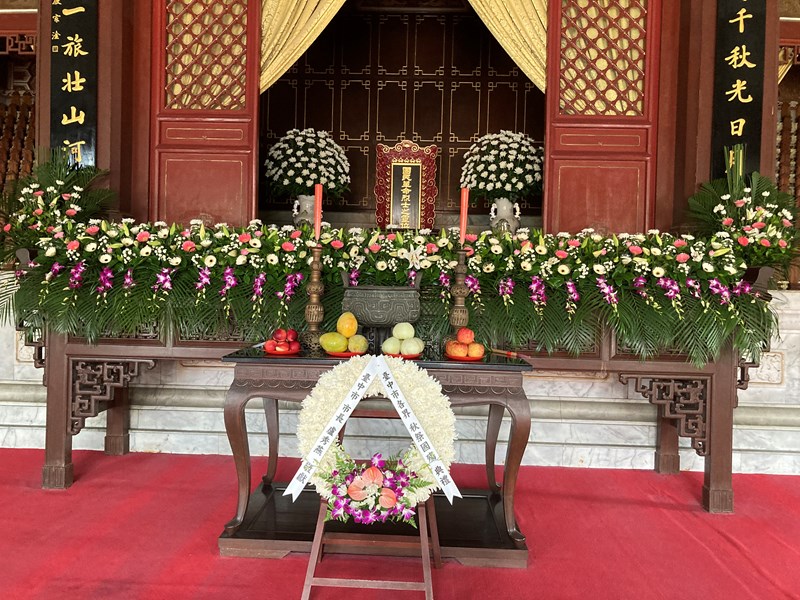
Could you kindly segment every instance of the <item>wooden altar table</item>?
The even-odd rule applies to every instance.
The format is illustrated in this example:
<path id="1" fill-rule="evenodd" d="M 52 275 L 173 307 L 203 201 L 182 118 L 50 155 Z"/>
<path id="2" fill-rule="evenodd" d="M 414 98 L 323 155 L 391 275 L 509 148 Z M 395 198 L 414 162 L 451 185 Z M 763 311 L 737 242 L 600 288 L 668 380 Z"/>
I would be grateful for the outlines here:
<path id="1" fill-rule="evenodd" d="M 304 531 L 302 518 L 292 516 L 307 510 L 309 501 L 298 501 L 294 506 L 282 497 L 283 485 L 273 483 L 278 461 L 278 401 L 300 403 L 317 383 L 320 375 L 339 363 L 343 359 L 268 356 L 259 348 L 246 348 L 224 357 L 223 361 L 235 363 L 234 379 L 226 396 L 224 412 L 226 429 L 233 453 L 238 479 L 238 499 L 236 515 L 227 525 L 219 541 L 221 553 L 230 555 L 281 557 L 292 551 L 310 551 L 313 528 Z M 439 381 L 454 407 L 483 405 L 489 407 L 485 452 L 488 492 L 466 491 L 464 499 L 456 499 L 451 511 L 438 499 L 442 555 L 474 564 L 493 564 L 499 561 L 507 565 L 525 567 L 527 560 L 525 537 L 517 527 L 514 510 L 514 493 L 520 465 L 528 440 L 531 422 L 530 404 L 523 390 L 523 373 L 532 369 L 525 361 L 489 356 L 484 363 L 461 363 L 438 359 L 417 362 Z M 251 464 L 245 416 L 245 406 L 253 398 L 263 398 L 269 444 L 267 473 L 252 495 L 255 506 L 251 507 Z M 471 519 L 466 515 L 482 510 L 486 515 L 473 525 L 482 529 L 498 520 L 493 542 L 485 548 L 447 542 L 448 518 L 459 522 L 462 528 L 469 528 Z M 509 411 L 511 425 L 502 485 L 495 481 L 495 451 L 504 411 Z M 317 493 L 310 491 L 314 512 L 304 525 L 313 526 L 318 505 Z"/>

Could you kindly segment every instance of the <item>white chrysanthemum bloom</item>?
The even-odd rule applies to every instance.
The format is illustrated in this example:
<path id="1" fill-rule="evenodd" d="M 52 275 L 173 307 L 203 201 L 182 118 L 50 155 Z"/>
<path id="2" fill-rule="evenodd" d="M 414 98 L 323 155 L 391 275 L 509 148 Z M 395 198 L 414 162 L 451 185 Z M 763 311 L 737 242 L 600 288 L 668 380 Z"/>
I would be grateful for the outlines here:
<path id="1" fill-rule="evenodd" d="M 606 268 L 600 263 L 595 263 L 592 267 L 594 272 L 597 274 L 602 275 L 606 273 Z"/>
<path id="2" fill-rule="evenodd" d="M 215 256 L 213 255 L 207 255 L 203 260 L 204 265 L 209 268 L 213 267 L 217 264 L 217 260 Z"/>
<path id="3" fill-rule="evenodd" d="M 657 278 L 659 278 L 664 277 L 665 273 L 665 270 L 661 267 L 654 267 L 652 270 L 652 275 Z"/>
<path id="4" fill-rule="evenodd" d="M 99 258 L 99 262 L 102 264 L 106 264 L 110 263 L 112 259 L 112 255 L 105 253 L 107 254 L 102 254 Z"/>
<path id="5" fill-rule="evenodd" d="M 569 266 L 564 264 L 560 264 L 557 269 L 558 273 L 562 275 L 566 275 L 570 273 L 571 270 Z"/>
<path id="6" fill-rule="evenodd" d="M 94 242 L 89 242 L 84 248 L 85 252 L 94 252 L 97 248 L 97 244 Z"/>
<path id="7" fill-rule="evenodd" d="M 144 257 L 149 256 L 152 252 L 152 248 L 149 246 L 145 246 L 140 250 L 139 254 Z"/>
<path id="8" fill-rule="evenodd" d="M 278 256 L 276 254 L 272 253 L 267 255 L 266 259 L 267 263 L 271 265 L 275 265 L 278 264 L 279 260 Z"/>
<path id="9" fill-rule="evenodd" d="M 386 270 L 388 265 L 387 265 L 386 261 L 380 260 L 375 263 L 376 270 L 380 271 L 384 271 Z"/>
<path id="10" fill-rule="evenodd" d="M 494 264 L 490 263 L 487 263 L 483 265 L 482 269 L 484 273 L 490 273 L 494 272 L 495 268 Z"/>

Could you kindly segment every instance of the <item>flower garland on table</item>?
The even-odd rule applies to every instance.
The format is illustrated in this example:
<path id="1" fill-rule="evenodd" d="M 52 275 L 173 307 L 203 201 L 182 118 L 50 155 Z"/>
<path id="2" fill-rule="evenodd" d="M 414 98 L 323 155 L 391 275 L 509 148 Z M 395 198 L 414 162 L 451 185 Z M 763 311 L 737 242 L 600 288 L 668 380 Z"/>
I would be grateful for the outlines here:
<path id="1" fill-rule="evenodd" d="M 329 501 L 328 519 L 346 521 L 351 518 L 360 523 L 399 521 L 414 523 L 415 506 L 429 498 L 438 487 L 427 463 L 413 445 L 396 457 L 386 460 L 379 454 L 374 455 L 367 467 L 360 467 L 339 444 L 333 444 L 317 462 L 317 469 L 311 480 L 319 494 Z M 454 458 L 455 418 L 448 398 L 442 393 L 440 384 L 414 363 L 397 358 L 385 357 L 397 384 L 404 392 L 407 401 L 445 466 L 449 467 Z M 297 433 L 299 452 L 307 457 L 320 434 L 372 357 L 365 355 L 352 358 L 320 376 L 318 383 L 304 401 L 298 419 Z M 381 383 L 376 378 L 367 391 L 367 396 L 385 396 Z"/>

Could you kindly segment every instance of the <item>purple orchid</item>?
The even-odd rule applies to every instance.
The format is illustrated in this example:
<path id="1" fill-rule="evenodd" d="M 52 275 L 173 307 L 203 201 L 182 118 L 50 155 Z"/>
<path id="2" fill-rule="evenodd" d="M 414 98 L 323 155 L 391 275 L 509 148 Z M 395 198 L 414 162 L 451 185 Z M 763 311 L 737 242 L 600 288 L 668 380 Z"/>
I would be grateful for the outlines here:
<path id="1" fill-rule="evenodd" d="M 263 288 L 265 284 L 266 280 L 266 275 L 264 272 L 260 272 L 255 279 L 253 285 L 253 295 L 251 299 L 254 301 L 263 297 Z"/>
<path id="2" fill-rule="evenodd" d="M 173 270 L 174 269 L 164 268 L 156 276 L 156 283 L 152 286 L 151 286 L 154 292 L 162 291 L 165 292 L 172 290 L 172 280 L 171 278 Z"/>
<path id="3" fill-rule="evenodd" d="M 198 271 L 198 279 L 195 284 L 195 288 L 199 291 L 204 290 L 211 282 L 210 276 L 211 272 L 208 267 L 204 267 Z"/>
<path id="4" fill-rule="evenodd" d="M 83 279 L 83 274 L 86 269 L 85 261 L 81 260 L 71 269 L 70 274 L 68 286 L 71 289 L 77 289 L 81 287 Z"/>
<path id="5" fill-rule="evenodd" d="M 108 267 L 104 267 L 101 271 L 98 278 L 99 283 L 96 288 L 97 294 L 104 294 L 111 290 L 113 286 L 113 281 L 114 277 L 112 269 Z"/>
<path id="6" fill-rule="evenodd" d="M 731 296 L 731 292 L 729 288 L 725 285 L 721 283 L 718 279 L 714 278 L 709 281 L 709 291 L 720 296 L 720 303 L 724 305 L 729 303 Z"/>
<path id="7" fill-rule="evenodd" d="M 226 267 L 223 273 L 223 279 L 224 283 L 223 287 L 219 292 L 221 296 L 225 297 L 228 291 L 234 287 L 238 285 L 238 281 L 235 276 L 233 268 L 229 266 L 230 267 Z"/>
<path id="8" fill-rule="evenodd" d="M 531 283 L 528 287 L 531 293 L 530 296 L 531 301 L 536 305 L 540 307 L 545 305 L 547 301 L 545 286 L 544 282 L 539 276 L 533 276 L 531 279 Z"/>
<path id="9" fill-rule="evenodd" d="M 130 267 L 126 273 L 124 277 L 123 284 L 123 288 L 127 290 L 136 285 L 133 276 L 133 271 Z"/>
<path id="10" fill-rule="evenodd" d="M 609 304 L 615 307 L 619 301 L 617 292 L 612 285 L 608 284 L 604 277 L 597 277 L 596 281 L 597 286 L 603 295 L 605 301 Z"/>

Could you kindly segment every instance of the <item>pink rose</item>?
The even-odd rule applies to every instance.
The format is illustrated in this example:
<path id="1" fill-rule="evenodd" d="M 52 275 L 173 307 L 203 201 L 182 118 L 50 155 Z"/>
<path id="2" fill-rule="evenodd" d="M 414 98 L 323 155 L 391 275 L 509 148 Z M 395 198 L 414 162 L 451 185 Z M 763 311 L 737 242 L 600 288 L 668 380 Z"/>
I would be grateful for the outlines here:
<path id="1" fill-rule="evenodd" d="M 344 245 L 344 243 L 340 240 L 332 240 L 330 244 L 334 249 L 341 249 Z"/>
<path id="2" fill-rule="evenodd" d="M 246 243 L 250 241 L 252 236 L 248 233 L 242 233 L 238 235 L 238 239 L 240 243 Z M 294 237 L 293 233 L 291 237 Z"/>
<path id="3" fill-rule="evenodd" d="M 434 254 L 438 251 L 438 247 L 437 244 L 433 243 L 428 243 L 425 248 L 427 254 Z"/>
<path id="4" fill-rule="evenodd" d="M 369 250 L 374 253 L 378 252 L 380 249 L 380 245 L 376 243 L 369 246 Z"/>
<path id="5" fill-rule="evenodd" d="M 70 199 L 72 195 L 69 193 L 62 193 L 61 197 L 65 200 L 69 200 Z"/>
<path id="6" fill-rule="evenodd" d="M 262 237 L 264 235 L 262 231 L 260 230 L 258 230 L 253 234 L 257 237 Z"/>
<path id="7" fill-rule="evenodd" d="M 97 234 L 100 230 L 100 227 L 96 225 L 92 225 L 86 228 L 86 233 L 89 235 L 93 235 Z"/>
<path id="8" fill-rule="evenodd" d="M 36 190 L 38 191 L 33 192 L 33 195 L 39 197 L 43 196 L 44 194 L 44 192 L 40 190 Z"/>
<path id="9" fill-rule="evenodd" d="M 733 218 L 729 217 L 727 217 L 722 220 L 723 227 L 724 226 L 728 226 L 732 225 L 734 221 Z"/>
<path id="10" fill-rule="evenodd" d="M 570 247 L 578 247 L 582 244 L 581 243 L 579 240 L 575 239 L 571 239 L 567 242 Z"/>
<path id="11" fill-rule="evenodd" d="M 34 215 L 39 216 L 43 214 L 43 210 L 42 208 L 38 208 L 33 211 L 33 213 Z"/>
<path id="12" fill-rule="evenodd" d="M 735 206 L 740 208 L 744 206 L 746 203 L 746 201 L 744 200 L 738 200 L 734 202 Z"/>
<path id="13" fill-rule="evenodd" d="M 302 234 L 303 233 L 299 230 L 295 230 L 291 232 L 290 237 L 292 239 L 298 239 Z"/>
<path id="14" fill-rule="evenodd" d="M 760 222 L 760 221 L 753 224 L 753 228 L 758 229 L 762 229 L 767 225 L 763 222 Z"/>
<path id="15" fill-rule="evenodd" d="M 568 252 L 564 250 L 556 250 L 555 253 L 556 257 L 560 258 L 558 259 L 563 259 L 567 257 L 568 256 Z"/>
<path id="16" fill-rule="evenodd" d="M 143 243 L 148 241 L 150 237 L 150 233 L 146 231 L 140 231 L 136 236 L 136 241 Z"/>
<path id="17" fill-rule="evenodd" d="M 66 216 L 71 217 L 75 216 L 77 213 L 78 212 L 74 209 L 72 209 L 70 208 L 65 211 Z"/>
<path id="18" fill-rule="evenodd" d="M 187 229 L 186 229 L 182 231 L 181 234 L 183 237 L 188 238 L 191 236 L 191 232 Z"/>
<path id="19" fill-rule="evenodd" d="M 181 246 L 181 249 L 185 252 L 193 252 L 196 250 L 196 246 L 194 242 L 186 240 Z"/>
<path id="20" fill-rule="evenodd" d="M 792 227 L 793 225 L 791 221 L 787 219 L 783 218 L 785 219 L 782 219 L 782 223 L 784 227 Z"/>
<path id="21" fill-rule="evenodd" d="M 629 252 L 634 255 L 639 255 L 643 253 L 643 252 L 642 248 L 636 245 L 630 245 L 628 248 Z"/>
<path id="22" fill-rule="evenodd" d="M 62 231 L 55 233 L 53 237 L 56 239 L 62 239 L 64 236 L 64 232 Z"/>
<path id="23" fill-rule="evenodd" d="M 11 228 L 11 224 L 9 223 L 8 223 L 3 226 L 3 231 L 5 232 L 9 232 Z"/>
<path id="24" fill-rule="evenodd" d="M 53 227 L 55 226 L 49 226 L 46 228 L 46 232 L 48 233 L 52 233 L 55 228 Z"/>
<path id="25" fill-rule="evenodd" d="M 779 247 L 782 248 L 786 248 L 788 244 L 787 243 L 784 239 L 780 239 L 778 242 Z"/>
<path id="26" fill-rule="evenodd" d="M 676 257 L 676 261 L 680 263 L 685 263 L 690 259 L 690 255 L 686 253 L 679 253 Z"/>
<path id="27" fill-rule="evenodd" d="M 73 251 L 77 250 L 80 246 L 80 242 L 77 240 L 72 240 L 66 244 L 67 250 Z"/>
<path id="28" fill-rule="evenodd" d="M 764 238 L 761 238 L 759 242 L 762 246 L 767 247 L 771 247 L 771 243 L 768 239 Z"/>
<path id="29" fill-rule="evenodd" d="M 396 234 L 392 233 L 388 233 L 386 237 L 387 240 L 394 241 L 396 238 Z"/>
<path id="30" fill-rule="evenodd" d="M 465 241 L 470 242 L 475 242 L 478 238 L 477 234 L 471 234 L 467 233 L 464 237 Z"/>
<path id="31" fill-rule="evenodd" d="M 738 243 L 742 246 L 747 246 L 749 243 L 749 239 L 745 236 L 740 236 L 737 240 Z"/>
<path id="32" fill-rule="evenodd" d="M 741 229 L 743 229 L 743 231 L 748 232 L 752 230 L 753 229 L 752 227 L 748 225 L 749 226 L 745 226 Z"/>
<path id="33" fill-rule="evenodd" d="M 682 239 L 678 239 L 674 241 L 674 247 L 679 248 L 687 246 L 687 242 Z"/>
<path id="34" fill-rule="evenodd" d="M 35 223 L 37 224 L 30 225 L 28 228 L 32 230 L 38 230 L 40 225 L 39 223 Z"/>
<path id="35" fill-rule="evenodd" d="M 282 243 L 281 247 L 284 251 L 289 252 L 291 252 L 295 250 L 295 248 L 294 244 L 288 241 Z"/>
<path id="36" fill-rule="evenodd" d="M 240 254 L 244 256 L 248 255 L 249 254 L 249 250 L 247 248 L 243 248 L 240 250 Z"/>

